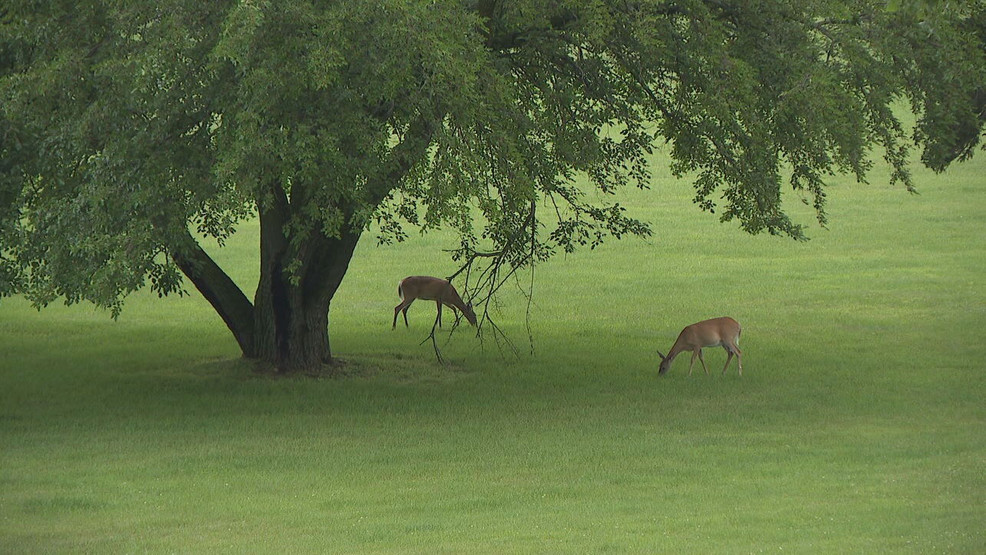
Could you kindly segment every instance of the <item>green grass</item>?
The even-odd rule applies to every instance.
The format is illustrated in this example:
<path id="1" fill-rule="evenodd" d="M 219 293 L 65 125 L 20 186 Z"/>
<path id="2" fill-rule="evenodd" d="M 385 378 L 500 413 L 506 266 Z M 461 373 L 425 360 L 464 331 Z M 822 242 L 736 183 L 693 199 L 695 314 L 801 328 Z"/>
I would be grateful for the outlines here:
<path id="1" fill-rule="evenodd" d="M 941 176 L 919 174 L 920 197 L 884 186 L 886 175 L 875 174 L 867 187 L 840 180 L 830 191 L 830 229 L 813 228 L 808 244 L 767 237 L 749 237 L 692 207 L 688 184 L 659 179 L 651 192 L 628 194 L 627 205 L 654 224 L 655 238 L 619 242 L 554 260 L 538 269 L 533 322 L 535 356 L 526 355 L 525 304 L 519 293 L 506 294 L 497 320 L 525 354 L 502 356 L 494 341 L 457 332 L 442 349 L 450 365 L 437 366 L 426 337 L 434 315 L 431 303 L 416 303 L 409 312 L 411 329 L 390 330 L 398 279 L 414 273 L 449 274 L 444 235 L 428 235 L 394 247 L 376 247 L 367 236 L 330 314 L 333 350 L 350 361 L 350 376 L 337 379 L 267 379 L 255 374 L 218 318 L 198 295 L 159 300 L 152 293 L 134 295 L 119 322 L 85 306 L 34 311 L 20 298 L 0 302 L 0 552 L 627 552 L 983 552 L 986 548 L 986 340 L 985 158 Z M 667 350 L 684 324 L 728 314 L 743 323 L 744 376 L 718 374 L 726 355 L 720 348 L 705 353 L 712 375 L 687 375 L 688 357 L 679 358 L 668 375 L 658 379 L 656 349 Z M 256 229 L 249 226 L 219 255 L 245 285 L 255 280 Z M 796 217 L 809 223 L 813 216 L 794 202 Z"/>

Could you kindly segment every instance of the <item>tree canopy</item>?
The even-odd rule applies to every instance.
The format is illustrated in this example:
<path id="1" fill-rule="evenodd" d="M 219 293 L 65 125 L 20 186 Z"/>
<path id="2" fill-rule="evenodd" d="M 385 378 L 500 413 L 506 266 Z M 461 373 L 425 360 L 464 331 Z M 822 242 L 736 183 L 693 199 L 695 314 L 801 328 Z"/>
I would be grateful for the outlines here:
<path id="1" fill-rule="evenodd" d="M 923 162 L 939 171 L 972 153 L 980 139 L 986 101 L 986 10 L 982 2 L 743 0 L 269 0 L 53 1 L 11 0 L 0 7 L 0 295 L 23 293 L 36 303 L 90 301 L 118 313 L 127 294 L 148 285 L 163 295 L 180 291 L 186 278 L 216 308 L 247 357 L 263 359 L 284 370 L 309 368 L 333 360 L 327 331 L 329 306 L 363 232 L 374 224 L 380 241 L 401 241 L 410 228 L 454 227 L 461 239 L 454 256 L 465 265 L 482 259 L 495 275 L 615 236 L 649 234 L 651 225 L 631 217 L 614 196 L 624 186 L 648 187 L 651 148 L 667 143 L 674 175 L 695 175 L 695 203 L 748 231 L 803 237 L 805 231 L 783 211 L 782 188 L 791 187 L 825 219 L 825 179 L 837 171 L 865 179 L 875 149 L 891 164 L 894 181 L 912 189 L 908 165 L 912 144 L 921 150 Z M 199 244 L 209 238 L 222 242 L 247 218 L 259 218 L 261 279 L 251 300 Z M 898 117 L 908 108 L 918 116 L 913 132 Z M 576 183 L 583 178 L 604 200 Z"/>

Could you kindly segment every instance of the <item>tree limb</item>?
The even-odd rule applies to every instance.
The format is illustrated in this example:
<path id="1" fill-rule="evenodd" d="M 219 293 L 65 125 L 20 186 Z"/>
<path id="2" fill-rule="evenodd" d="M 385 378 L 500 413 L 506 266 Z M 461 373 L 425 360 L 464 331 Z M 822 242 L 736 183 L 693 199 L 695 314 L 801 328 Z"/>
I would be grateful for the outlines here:
<path id="1" fill-rule="evenodd" d="M 170 249 L 170 255 L 178 267 L 216 311 L 233 334 L 243 353 L 248 356 L 255 354 L 253 305 L 236 284 L 194 239 L 190 233 L 186 232 L 179 245 Z"/>

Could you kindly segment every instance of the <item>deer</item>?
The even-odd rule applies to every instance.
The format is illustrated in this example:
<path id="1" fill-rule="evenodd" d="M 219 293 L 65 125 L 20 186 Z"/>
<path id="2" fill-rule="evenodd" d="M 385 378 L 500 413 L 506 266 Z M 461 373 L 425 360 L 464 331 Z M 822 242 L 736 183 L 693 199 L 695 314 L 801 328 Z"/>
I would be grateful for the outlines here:
<path id="1" fill-rule="evenodd" d="M 437 306 L 437 324 L 441 327 L 442 306 L 445 305 L 462 312 L 471 325 L 476 326 L 477 322 L 476 316 L 471 303 L 464 303 L 459 294 L 449 281 L 440 278 L 427 276 L 410 276 L 403 279 L 398 286 L 398 294 L 403 301 L 395 307 L 392 329 L 396 328 L 398 314 L 403 313 L 405 323 L 408 327 L 407 310 L 415 299 L 434 300 Z"/>
<path id="2" fill-rule="evenodd" d="M 701 321 L 687 326 L 681 331 L 666 357 L 658 350 L 658 354 L 662 359 L 659 368 L 659 374 L 663 375 L 668 371 L 675 357 L 683 351 L 693 351 L 689 367 L 690 376 L 696 356 L 700 361 L 707 375 L 709 374 L 702 355 L 702 348 L 707 347 L 721 346 L 729 353 L 722 373 L 725 374 L 734 355 L 737 359 L 739 376 L 742 376 L 741 352 L 738 346 L 741 333 L 741 326 L 737 321 L 729 317 L 722 317 Z"/>

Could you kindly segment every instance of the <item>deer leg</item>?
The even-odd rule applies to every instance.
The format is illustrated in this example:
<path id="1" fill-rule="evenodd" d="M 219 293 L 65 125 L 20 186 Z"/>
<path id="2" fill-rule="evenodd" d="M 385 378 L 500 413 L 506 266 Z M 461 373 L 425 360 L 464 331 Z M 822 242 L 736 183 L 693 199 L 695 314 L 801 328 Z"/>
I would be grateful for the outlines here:
<path id="1" fill-rule="evenodd" d="M 696 358 L 700 353 L 700 350 L 693 350 L 691 359 L 690 360 L 689 371 L 688 375 L 690 376 L 692 373 L 693 365 Z"/>
<path id="2" fill-rule="evenodd" d="M 405 325 L 409 327 L 406 314 L 409 307 L 413 299 L 409 302 L 407 301 L 403 301 L 395 307 L 393 320 L 392 329 L 396 328 L 398 313 L 402 312 L 404 317 Z"/>
<path id="3" fill-rule="evenodd" d="M 728 355 L 726 365 L 723 370 L 723 374 L 725 374 L 732 357 L 735 355 L 737 359 L 738 368 L 738 372 L 740 376 L 742 375 L 741 352 L 737 345 L 734 343 L 731 345 L 723 347 L 727 350 Z"/>
<path id="4" fill-rule="evenodd" d="M 442 327 L 442 303 L 440 300 L 436 300 L 437 308 L 437 321 L 438 327 Z"/>
<path id="5" fill-rule="evenodd" d="M 702 349 L 700 349 L 702 348 L 696 349 L 697 354 L 700 361 L 706 374 L 709 375 L 709 372 L 704 361 L 704 358 L 702 354 Z"/>

